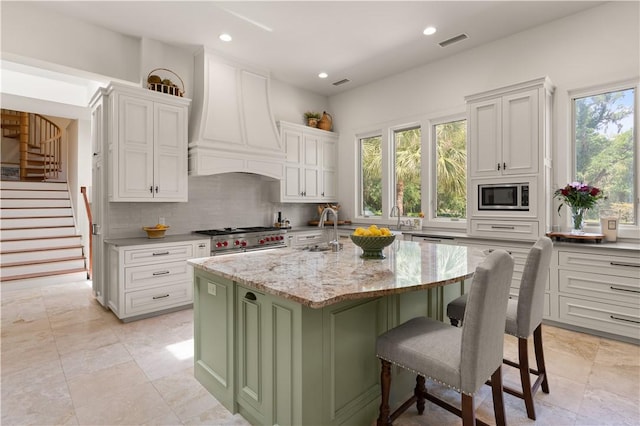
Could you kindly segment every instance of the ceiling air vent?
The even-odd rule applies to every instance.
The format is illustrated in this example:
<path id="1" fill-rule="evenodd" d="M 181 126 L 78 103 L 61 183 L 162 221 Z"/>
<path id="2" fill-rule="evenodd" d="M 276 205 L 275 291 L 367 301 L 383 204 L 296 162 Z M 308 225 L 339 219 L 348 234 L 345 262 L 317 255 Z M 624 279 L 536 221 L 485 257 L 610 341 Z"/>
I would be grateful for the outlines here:
<path id="1" fill-rule="evenodd" d="M 340 80 L 333 83 L 331 83 L 335 86 L 337 86 L 350 82 L 350 80 L 345 78 L 345 79 Z"/>
<path id="2" fill-rule="evenodd" d="M 441 42 L 438 44 L 442 47 L 446 47 L 457 42 L 467 39 L 468 37 L 465 33 L 461 34 Z"/>

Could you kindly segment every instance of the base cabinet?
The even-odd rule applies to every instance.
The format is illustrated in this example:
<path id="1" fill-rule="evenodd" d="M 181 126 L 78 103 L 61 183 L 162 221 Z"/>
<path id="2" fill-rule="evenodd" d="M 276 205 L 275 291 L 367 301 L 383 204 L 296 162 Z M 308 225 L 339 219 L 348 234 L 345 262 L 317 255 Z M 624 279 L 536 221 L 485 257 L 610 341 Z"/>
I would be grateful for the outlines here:
<path id="1" fill-rule="evenodd" d="M 222 277 L 196 269 L 194 283 L 195 305 L 194 309 L 195 377 L 232 413 L 238 412 L 252 424 L 307 425 L 370 425 L 377 417 L 380 391 L 379 378 L 379 362 L 375 353 L 375 343 L 378 336 L 389 329 L 416 316 L 429 316 L 429 295 L 426 290 L 376 298 L 342 302 L 319 309 L 314 309 L 234 283 Z M 415 375 L 396 368 L 392 385 L 391 402 L 397 406 L 403 402 L 407 392 L 415 386 Z"/>
<path id="2" fill-rule="evenodd" d="M 628 338 L 640 341 L 640 260 L 636 253 L 612 252 L 605 253 L 596 249 L 571 249 L 563 247 L 555 251 L 553 270 L 557 281 L 558 322 Z"/>
<path id="3" fill-rule="evenodd" d="M 187 264 L 188 259 L 201 256 L 209 251 L 209 240 L 197 240 L 178 243 L 167 243 L 125 246 L 109 245 L 108 263 L 109 267 L 108 306 L 120 319 L 126 321 L 174 308 L 191 306 L 193 299 L 193 278 L 192 267 Z"/>

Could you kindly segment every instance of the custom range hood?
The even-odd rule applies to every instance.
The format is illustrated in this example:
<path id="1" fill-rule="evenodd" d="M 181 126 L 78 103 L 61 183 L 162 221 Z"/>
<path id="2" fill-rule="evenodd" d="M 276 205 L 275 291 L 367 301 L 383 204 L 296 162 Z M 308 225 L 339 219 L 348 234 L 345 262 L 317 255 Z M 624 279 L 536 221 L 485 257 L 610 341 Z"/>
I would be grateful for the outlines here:
<path id="1" fill-rule="evenodd" d="M 269 90 L 269 73 L 225 58 L 204 48 L 195 56 L 194 73 L 194 92 L 190 125 L 189 160 L 189 173 L 194 176 L 236 172 L 254 173 L 277 179 L 282 179 L 285 155 L 270 107 Z"/>

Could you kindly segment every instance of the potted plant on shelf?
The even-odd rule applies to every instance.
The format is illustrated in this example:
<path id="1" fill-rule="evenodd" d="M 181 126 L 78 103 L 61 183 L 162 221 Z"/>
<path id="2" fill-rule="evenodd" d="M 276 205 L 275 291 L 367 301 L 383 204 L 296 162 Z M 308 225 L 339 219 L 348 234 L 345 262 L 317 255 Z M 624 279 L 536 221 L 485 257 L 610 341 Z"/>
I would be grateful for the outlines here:
<path id="1" fill-rule="evenodd" d="M 318 121 L 321 117 L 321 114 L 317 112 L 308 111 L 304 113 L 304 116 L 309 127 L 317 128 L 318 122 Z"/>

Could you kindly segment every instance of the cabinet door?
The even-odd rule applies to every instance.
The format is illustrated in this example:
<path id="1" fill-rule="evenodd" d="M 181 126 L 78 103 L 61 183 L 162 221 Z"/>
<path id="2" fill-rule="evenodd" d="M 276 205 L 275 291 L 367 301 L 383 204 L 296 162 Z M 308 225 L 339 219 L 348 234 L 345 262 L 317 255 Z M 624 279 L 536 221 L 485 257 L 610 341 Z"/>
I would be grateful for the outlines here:
<path id="1" fill-rule="evenodd" d="M 117 161 L 112 168 L 112 177 L 114 184 L 113 201 L 143 200 L 153 198 L 153 170 L 154 162 L 153 158 L 154 148 L 153 113 L 154 114 L 153 102 L 143 99 L 120 94 L 118 102 L 117 139 L 115 148 L 117 153 L 114 157 Z"/>
<path id="2" fill-rule="evenodd" d="M 286 158 L 285 156 L 286 162 L 299 164 L 302 163 L 302 155 L 303 149 L 302 132 L 294 129 L 289 129 L 283 126 L 282 131 L 282 138 L 285 150 Z"/>
<path id="3" fill-rule="evenodd" d="M 281 183 L 282 189 L 282 195 L 283 199 L 294 200 L 302 198 L 302 185 L 301 168 L 297 166 L 287 165 L 285 168 L 285 180 Z"/>
<path id="4" fill-rule="evenodd" d="M 154 198 L 161 199 L 165 201 L 187 201 L 187 178 L 188 174 L 187 167 L 187 115 L 186 108 L 167 104 L 158 103 L 154 104 L 154 137 L 155 141 L 154 162 Z"/>
<path id="5" fill-rule="evenodd" d="M 498 170 L 498 165 L 501 161 L 502 132 L 501 99 L 497 98 L 469 105 L 468 116 L 468 129 L 469 151 L 468 159 L 470 167 L 470 177 L 478 177 L 497 176 L 501 174 L 502 167 Z"/>
<path id="6" fill-rule="evenodd" d="M 320 184 L 319 169 L 315 168 L 304 168 L 304 198 L 309 201 L 320 198 L 320 193 L 319 186 Z"/>
<path id="7" fill-rule="evenodd" d="M 531 90 L 526 92 L 505 96 L 502 101 L 503 121 L 502 173 L 506 175 L 538 173 L 539 144 L 538 90 Z"/>
<path id="8" fill-rule="evenodd" d="M 237 392 L 238 403 L 246 409 L 263 424 L 265 411 L 268 406 L 266 399 L 271 392 L 269 370 L 271 357 L 268 342 L 270 338 L 269 334 L 269 307 L 265 296 L 255 291 L 238 286 L 236 315 L 237 337 L 237 383 L 238 387 Z"/>
<path id="9" fill-rule="evenodd" d="M 322 182 L 321 197 L 326 200 L 331 199 L 335 199 L 337 196 L 337 183 L 336 178 L 337 168 L 336 141 L 333 139 L 324 139 L 322 142 Z"/>

